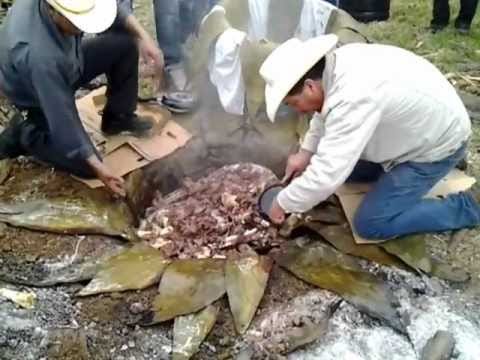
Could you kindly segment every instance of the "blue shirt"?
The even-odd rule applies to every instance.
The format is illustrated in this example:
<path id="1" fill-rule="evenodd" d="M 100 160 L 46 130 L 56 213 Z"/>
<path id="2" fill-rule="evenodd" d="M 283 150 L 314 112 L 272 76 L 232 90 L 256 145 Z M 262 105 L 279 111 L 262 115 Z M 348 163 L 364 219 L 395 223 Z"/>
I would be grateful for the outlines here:
<path id="1" fill-rule="evenodd" d="M 52 20 L 48 10 L 48 6 L 44 0 L 16 0 L 9 12 L 0 30 L 0 87 L 9 100 L 20 108 L 40 108 L 47 119 L 49 124 L 56 127 L 56 133 L 63 135 L 55 141 L 61 149 L 65 149 L 67 157 L 73 159 L 86 159 L 94 153 L 91 141 L 84 131 L 75 131 L 81 124 L 75 102 L 75 87 L 81 76 L 84 66 L 81 45 L 82 36 L 69 36 L 62 34 Z M 118 15 L 114 25 L 122 24 L 131 11 L 130 0 L 120 1 Z"/>

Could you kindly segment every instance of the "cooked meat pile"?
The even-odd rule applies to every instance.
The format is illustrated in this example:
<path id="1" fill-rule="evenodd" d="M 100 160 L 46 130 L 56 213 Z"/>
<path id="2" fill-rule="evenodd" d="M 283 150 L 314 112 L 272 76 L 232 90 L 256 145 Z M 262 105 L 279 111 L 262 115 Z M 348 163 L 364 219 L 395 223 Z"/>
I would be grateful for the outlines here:
<path id="1" fill-rule="evenodd" d="M 267 248 L 278 245 L 277 230 L 268 222 L 261 218 L 257 209 L 257 200 L 262 191 L 268 186 L 279 181 L 269 169 L 253 164 L 238 164 L 224 167 L 195 182 L 186 179 L 183 187 L 165 197 L 158 194 L 151 207 L 147 209 L 146 218 L 141 223 L 138 233 L 139 237 L 149 242 L 151 246 L 160 249 L 169 257 L 188 258 L 206 258 L 210 257 L 223 258 L 227 252 L 243 244 L 248 244 L 254 248 Z"/>

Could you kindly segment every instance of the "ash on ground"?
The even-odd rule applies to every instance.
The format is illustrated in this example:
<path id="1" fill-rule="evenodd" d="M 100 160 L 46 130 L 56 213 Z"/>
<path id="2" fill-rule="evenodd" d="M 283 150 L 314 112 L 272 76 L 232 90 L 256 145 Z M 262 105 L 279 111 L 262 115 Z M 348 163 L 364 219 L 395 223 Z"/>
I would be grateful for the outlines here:
<path id="1" fill-rule="evenodd" d="M 152 246 L 163 251 L 168 257 L 193 258 L 225 257 L 227 252 L 243 244 L 248 244 L 256 250 L 267 249 L 278 245 L 282 241 L 277 235 L 277 230 L 267 221 L 262 218 L 257 209 L 257 200 L 264 189 L 278 182 L 277 178 L 269 169 L 253 164 L 237 164 L 224 167 L 214 171 L 197 181 L 186 180 L 183 187 L 165 197 L 159 193 L 150 208 L 146 210 L 146 218 L 141 223 L 138 233 L 139 237 L 147 241 Z"/>

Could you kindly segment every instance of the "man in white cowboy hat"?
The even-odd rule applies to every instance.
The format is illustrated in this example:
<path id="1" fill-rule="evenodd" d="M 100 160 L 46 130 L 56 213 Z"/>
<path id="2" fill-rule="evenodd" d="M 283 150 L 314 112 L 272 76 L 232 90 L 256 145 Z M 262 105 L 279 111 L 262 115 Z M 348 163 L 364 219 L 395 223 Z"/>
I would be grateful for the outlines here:
<path id="1" fill-rule="evenodd" d="M 163 70 L 163 55 L 151 38 L 132 15 L 129 1 L 103 0 L 16 0 L 0 30 L 0 88 L 13 104 L 25 112 L 26 116 L 17 114 L 0 136 L 0 158 L 15 157 L 21 155 L 30 155 L 81 177 L 98 177 L 113 193 L 124 195 L 123 180 L 112 173 L 103 163 L 81 123 L 75 104 L 74 90 L 101 74 L 106 74 L 108 79 L 107 102 L 103 112 L 102 130 L 109 135 L 127 131 L 138 133 L 151 129 L 151 123 L 135 115 L 138 88 L 138 53 L 158 67 L 159 72 Z M 102 33 L 95 37 L 83 40 L 82 33 Z"/>
<path id="2" fill-rule="evenodd" d="M 442 199 L 424 199 L 424 195 L 464 157 L 466 145 L 471 133 L 471 125 L 467 111 L 455 90 L 437 68 L 426 60 L 401 48 L 375 44 L 350 44 L 336 49 L 337 38 L 334 34 L 303 41 L 292 39 L 277 48 L 262 65 L 260 73 L 266 82 L 266 104 L 268 117 L 273 121 L 282 102 L 303 113 L 314 113 L 309 129 L 299 151 L 288 159 L 285 180 L 294 179 L 278 196 L 270 211 L 270 218 L 276 223 L 282 223 L 286 213 L 303 213 L 328 198 L 345 181 L 377 181 L 358 209 L 354 221 L 355 230 L 361 237 L 373 239 L 387 239 L 413 233 L 441 231 L 475 226 L 480 223 L 480 208 L 473 194 L 469 192 L 454 194 Z"/>

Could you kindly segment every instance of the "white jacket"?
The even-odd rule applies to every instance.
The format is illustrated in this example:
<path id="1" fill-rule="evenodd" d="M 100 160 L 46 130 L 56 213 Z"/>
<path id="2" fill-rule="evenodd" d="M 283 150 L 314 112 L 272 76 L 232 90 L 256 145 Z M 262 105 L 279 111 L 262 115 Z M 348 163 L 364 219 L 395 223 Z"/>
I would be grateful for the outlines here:
<path id="1" fill-rule="evenodd" d="M 426 60 L 410 52 L 397 47 L 373 44 L 351 44 L 342 47 L 328 55 L 322 82 L 325 93 L 325 102 L 321 112 L 314 115 L 302 145 L 303 149 L 314 153 L 310 164 L 302 175 L 295 180 L 278 195 L 279 205 L 288 213 L 307 211 L 330 196 L 347 179 L 359 159 L 382 164 L 386 171 L 401 163 L 409 161 L 422 162 L 433 162 L 441 160 L 454 153 L 471 135 L 471 124 L 467 111 L 455 90 L 437 68 Z"/>

